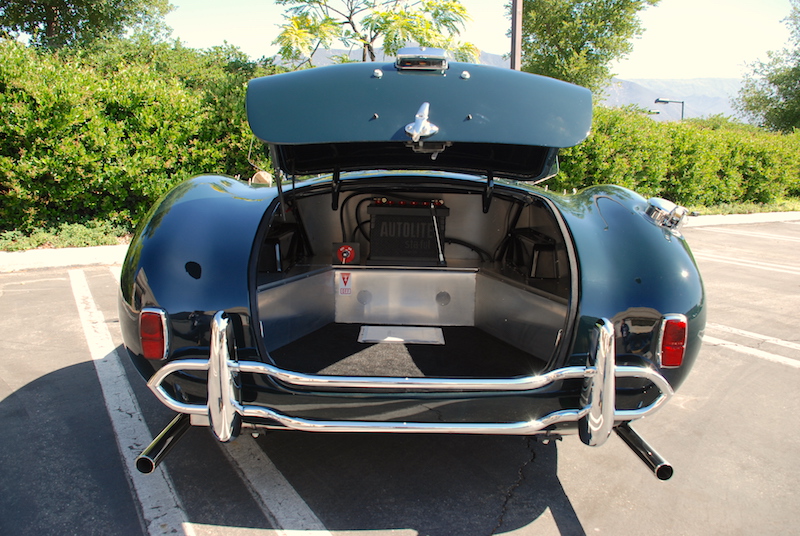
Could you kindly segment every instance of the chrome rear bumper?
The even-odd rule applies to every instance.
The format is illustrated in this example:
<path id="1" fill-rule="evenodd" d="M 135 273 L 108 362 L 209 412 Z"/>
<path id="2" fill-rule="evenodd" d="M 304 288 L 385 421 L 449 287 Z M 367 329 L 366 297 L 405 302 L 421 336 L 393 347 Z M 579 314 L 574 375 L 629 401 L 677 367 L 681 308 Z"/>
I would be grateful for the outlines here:
<path id="1" fill-rule="evenodd" d="M 662 406 L 672 396 L 673 391 L 666 379 L 653 369 L 641 367 L 615 365 L 614 328 L 608 320 L 600 320 L 595 327 L 593 344 L 585 366 L 567 367 L 540 375 L 502 379 L 471 379 L 326 376 L 292 372 L 261 362 L 237 361 L 229 331 L 229 321 L 224 312 L 218 312 L 212 321 L 210 358 L 178 360 L 168 363 L 153 375 L 147 384 L 162 403 L 176 412 L 207 417 L 210 426 L 219 441 L 227 442 L 235 437 L 243 419 L 267 419 L 294 430 L 324 432 L 458 433 L 463 434 L 530 435 L 541 433 L 555 424 L 576 423 L 582 442 L 596 447 L 605 442 L 616 424 L 647 416 Z M 422 392 L 505 392 L 536 391 L 561 380 L 584 379 L 581 407 L 553 412 L 541 418 L 527 421 L 500 423 L 458 423 L 347 421 L 313 420 L 289 416 L 266 407 L 242 404 L 237 385 L 239 372 L 265 375 L 290 386 L 301 388 L 324 388 L 328 390 L 408 390 Z M 208 371 L 208 403 L 204 405 L 184 403 L 173 398 L 162 384 L 169 375 L 181 371 Z M 640 378 L 652 382 L 661 392 L 649 406 L 631 410 L 615 409 L 615 378 Z"/>

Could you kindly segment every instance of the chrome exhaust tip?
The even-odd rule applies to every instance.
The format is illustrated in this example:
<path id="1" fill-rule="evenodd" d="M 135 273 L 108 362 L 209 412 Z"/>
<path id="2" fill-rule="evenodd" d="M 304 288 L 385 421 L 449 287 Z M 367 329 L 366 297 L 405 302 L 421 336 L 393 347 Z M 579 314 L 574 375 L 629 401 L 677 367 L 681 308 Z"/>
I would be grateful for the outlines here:
<path id="1" fill-rule="evenodd" d="M 172 448 L 191 426 L 190 415 L 181 413 L 173 419 L 151 443 L 142 452 L 135 460 L 136 469 L 143 474 L 151 474 L 155 469 L 163 460 Z"/>
<path id="2" fill-rule="evenodd" d="M 672 465 L 668 462 L 659 454 L 639 435 L 630 427 L 629 423 L 626 422 L 619 425 L 614 428 L 617 434 L 638 456 L 648 467 L 658 479 L 664 481 L 670 479 L 673 475 L 674 471 Z"/>

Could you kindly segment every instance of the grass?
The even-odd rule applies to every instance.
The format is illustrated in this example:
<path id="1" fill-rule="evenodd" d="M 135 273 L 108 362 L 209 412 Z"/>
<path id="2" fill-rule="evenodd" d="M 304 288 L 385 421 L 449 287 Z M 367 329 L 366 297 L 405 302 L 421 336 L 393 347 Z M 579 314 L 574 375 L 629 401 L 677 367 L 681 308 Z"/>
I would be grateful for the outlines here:
<path id="1" fill-rule="evenodd" d="M 42 248 L 80 247 L 123 244 L 129 242 L 131 233 L 129 229 L 106 222 L 94 220 L 85 224 L 62 224 L 56 229 L 41 229 L 26 233 L 14 230 L 0 232 L 0 251 L 17 251 Z M 800 198 L 785 198 L 772 203 L 761 204 L 755 203 L 722 204 L 713 206 L 688 206 L 689 211 L 702 215 L 743 214 L 773 212 L 800 211 Z"/>
<path id="2" fill-rule="evenodd" d="M 17 251 L 41 248 L 51 248 L 80 247 L 106 245 L 115 245 L 128 242 L 130 237 L 130 230 L 112 224 L 108 222 L 92 221 L 85 224 L 61 224 L 58 228 L 38 229 L 28 233 L 15 230 L 0 232 L 0 251 Z"/>

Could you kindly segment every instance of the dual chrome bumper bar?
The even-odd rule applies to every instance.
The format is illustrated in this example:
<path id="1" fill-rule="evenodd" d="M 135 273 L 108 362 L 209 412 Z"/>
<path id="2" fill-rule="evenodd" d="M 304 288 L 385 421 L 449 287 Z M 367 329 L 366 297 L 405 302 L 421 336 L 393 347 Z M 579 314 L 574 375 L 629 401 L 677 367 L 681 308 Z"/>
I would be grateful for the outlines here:
<path id="1" fill-rule="evenodd" d="M 669 384 L 657 371 L 648 368 L 616 365 L 613 325 L 607 320 L 601 320 L 596 325 L 593 344 L 585 366 L 567 367 L 540 375 L 502 379 L 462 379 L 426 378 L 326 376 L 292 372 L 261 362 L 237 361 L 228 328 L 229 321 L 224 312 L 218 312 L 212 320 L 210 359 L 177 360 L 165 365 L 149 380 L 148 385 L 162 403 L 179 413 L 207 417 L 210 426 L 219 441 L 227 442 L 235 437 L 243 419 L 267 419 L 293 430 L 324 432 L 458 433 L 465 434 L 530 435 L 544 432 L 550 426 L 563 423 L 576 423 L 582 442 L 596 447 L 605 442 L 615 425 L 652 414 L 674 394 Z M 351 390 L 356 389 L 374 390 L 399 389 L 421 392 L 485 392 L 534 391 L 563 380 L 583 378 L 582 408 L 557 411 L 538 419 L 505 423 L 461 423 L 310 420 L 286 415 L 269 408 L 240 403 L 238 373 L 263 374 L 292 387 Z M 208 401 L 206 405 L 190 404 L 174 399 L 161 384 L 169 375 L 181 371 L 208 371 Z M 640 378 L 652 382 L 661 392 L 649 406 L 631 410 L 615 409 L 615 378 Z"/>

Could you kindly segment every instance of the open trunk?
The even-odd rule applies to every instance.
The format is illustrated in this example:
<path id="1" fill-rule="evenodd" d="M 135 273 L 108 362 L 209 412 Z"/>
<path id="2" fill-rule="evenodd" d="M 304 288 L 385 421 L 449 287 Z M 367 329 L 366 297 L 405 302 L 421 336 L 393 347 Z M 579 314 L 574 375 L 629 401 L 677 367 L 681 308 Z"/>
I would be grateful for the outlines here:
<path id="1" fill-rule="evenodd" d="M 500 378 L 536 374 L 553 367 L 566 351 L 573 290 L 572 255 L 559 220 L 546 200 L 529 191 L 497 185 L 487 194 L 486 183 L 454 176 L 434 184 L 430 176 L 393 176 L 389 178 L 375 176 L 342 182 L 356 191 L 344 191 L 338 201 L 330 183 L 299 187 L 283 194 L 283 206 L 276 206 L 264 229 L 258 255 L 257 306 L 264 346 L 274 364 L 285 370 L 323 375 L 358 376 Z"/>
<path id="2" fill-rule="evenodd" d="M 670 384 L 655 366 L 666 352 L 682 360 L 690 314 L 702 334 L 702 285 L 687 248 L 672 233 L 685 212 L 649 204 L 646 215 L 659 229 L 632 215 L 630 193 L 608 186 L 601 195 L 555 198 L 529 186 L 557 173 L 557 151 L 585 140 L 591 126 L 592 99 L 589 90 L 527 73 L 448 61 L 443 53 L 420 49 L 401 53 L 395 63 L 346 64 L 268 76 L 249 82 L 246 115 L 255 136 L 264 143 L 276 173 L 294 183 L 287 190 L 244 186 L 224 177 L 199 177 L 173 189 L 133 240 L 121 277 L 122 297 L 120 320 L 126 342 L 151 390 L 166 406 L 186 416 L 175 419 L 140 456 L 140 470 L 149 471 L 190 425 L 209 426 L 220 441 L 233 440 L 243 427 L 325 432 L 439 433 L 559 436 L 576 431 L 587 445 L 602 445 L 614 428 L 663 479 L 672 471 L 625 423 L 656 411 L 673 393 Z M 585 267 L 592 260 L 591 288 L 580 289 L 575 245 L 556 203 L 574 219 Z M 585 314 L 577 331 L 578 299 L 584 291 Z M 329 175 L 296 184 L 296 178 Z"/>

